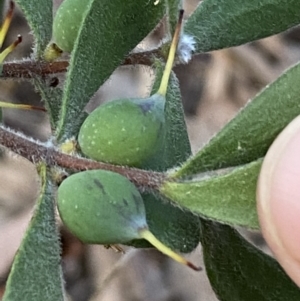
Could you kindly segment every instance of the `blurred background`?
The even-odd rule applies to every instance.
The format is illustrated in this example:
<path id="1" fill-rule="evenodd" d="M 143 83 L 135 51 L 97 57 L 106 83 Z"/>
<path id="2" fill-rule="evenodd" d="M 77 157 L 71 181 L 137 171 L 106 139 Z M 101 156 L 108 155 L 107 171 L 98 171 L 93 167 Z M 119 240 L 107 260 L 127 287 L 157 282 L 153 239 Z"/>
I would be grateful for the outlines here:
<path id="1" fill-rule="evenodd" d="M 300 59 L 300 28 L 296 27 L 284 33 L 241 46 L 194 56 L 189 64 L 176 66 L 175 71 L 179 79 L 187 126 L 193 154 L 228 122 L 241 108 L 265 86 L 277 78 L 282 72 Z M 85 246 L 61 226 L 64 276 L 66 281 L 66 288 L 70 301 L 138 301 L 142 300 L 153 301 L 217 301 L 204 272 L 196 273 L 172 261 L 154 250 L 140 250 L 125 247 L 126 255 L 98 246 Z M 39 184 L 35 168 L 30 162 L 7 151 L 0 165 L 0 300 L 5 288 L 5 283 L 14 257 L 32 214 L 39 189 Z M 86 108 L 90 112 L 102 102 L 125 96 L 146 96 L 149 92 L 153 78 L 153 72 L 148 66 L 124 66 L 117 69 L 110 78 L 100 89 Z M 3 109 L 4 123 L 33 137 L 44 141 L 48 139 L 50 134 L 49 121 L 45 113 L 40 112 Z M 42 105 L 40 98 L 29 81 L 0 80 L 1 101 Z M 28 26 L 21 13 L 17 8 L 5 45 L 11 44 L 18 34 L 22 34 L 23 41 L 7 60 L 20 59 L 30 56 L 32 48 L 32 37 Z M 146 49 L 158 44 L 165 34 L 162 23 L 137 47 Z M 244 235 L 260 247 L 264 248 L 263 240 L 259 233 L 250 233 L 243 231 Z M 186 256 L 195 263 L 203 266 L 201 254 L 201 245 L 193 253 Z M 185 0 L 184 4 L 187 16 L 198 6 L 199 0 Z M 61 1 L 53 0 L 55 11 Z"/>

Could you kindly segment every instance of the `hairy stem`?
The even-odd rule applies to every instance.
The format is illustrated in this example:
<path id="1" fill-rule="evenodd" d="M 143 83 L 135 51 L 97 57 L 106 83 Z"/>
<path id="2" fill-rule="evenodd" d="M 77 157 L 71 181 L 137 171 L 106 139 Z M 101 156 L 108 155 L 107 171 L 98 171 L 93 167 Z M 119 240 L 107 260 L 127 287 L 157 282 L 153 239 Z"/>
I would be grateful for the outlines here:
<path id="1" fill-rule="evenodd" d="M 66 72 L 69 65 L 69 62 L 66 60 L 55 61 L 50 63 L 43 61 L 22 60 L 20 61 L 7 62 L 3 64 L 2 74 L 1 72 L 0 78 L 13 78 L 20 79 L 18 78 L 29 79 L 35 76 L 46 76 L 46 75 L 62 73 Z M 153 63 L 153 59 L 156 58 L 163 57 L 163 55 L 160 48 L 158 49 L 154 49 L 150 51 L 141 52 L 133 53 L 126 57 L 122 64 L 123 65 L 138 65 L 136 64 L 151 66 Z"/>
<path id="2" fill-rule="evenodd" d="M 116 172 L 126 177 L 136 185 L 139 189 L 147 191 L 148 190 L 157 190 L 162 184 L 166 177 L 167 176 L 163 173 L 143 170 L 135 168 L 131 168 L 124 166 L 119 166 L 95 161 L 77 156 L 72 156 L 61 152 L 50 142 L 45 143 L 35 140 L 1 125 L 0 126 L 0 144 L 14 152 L 26 158 L 33 163 L 44 162 L 50 166 L 57 166 L 75 171 L 80 171 L 96 169 L 102 169 Z"/>

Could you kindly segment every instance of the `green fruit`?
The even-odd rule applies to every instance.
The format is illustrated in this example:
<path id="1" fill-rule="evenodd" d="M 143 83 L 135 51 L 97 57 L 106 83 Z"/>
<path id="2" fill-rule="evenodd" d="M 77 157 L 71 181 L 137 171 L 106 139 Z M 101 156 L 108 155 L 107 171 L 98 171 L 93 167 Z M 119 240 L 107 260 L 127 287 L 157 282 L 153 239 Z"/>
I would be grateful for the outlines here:
<path id="1" fill-rule="evenodd" d="M 169 80 L 175 56 L 178 41 L 180 33 L 183 11 L 180 16 L 179 22 L 174 35 L 164 73 L 158 91 L 150 97 L 142 99 L 118 99 L 105 104 L 99 107 L 90 114 L 85 121 L 82 126 L 79 133 L 78 140 L 81 150 L 85 155 L 95 160 L 107 162 L 115 164 L 133 166 L 142 166 L 154 156 L 161 147 L 164 141 L 165 127 L 165 98 Z"/>
<path id="2" fill-rule="evenodd" d="M 140 194 L 134 185 L 126 178 L 116 173 L 102 170 L 96 170 L 77 173 L 67 178 L 60 186 L 58 190 L 58 210 L 63 221 L 73 234 L 86 243 L 106 244 L 123 243 L 135 238 L 140 238 L 139 230 L 147 227 L 144 204 Z"/>
<path id="3" fill-rule="evenodd" d="M 163 97 L 155 94 L 151 97 L 146 99 L 121 99 L 109 102 L 99 107 L 90 114 L 83 124 L 79 132 L 78 141 L 82 152 L 87 156 L 95 160 L 107 162 L 121 165 L 140 166 L 149 158 L 155 154 L 163 141 L 165 120 L 164 115 L 164 107 L 165 101 Z"/>
<path id="4" fill-rule="evenodd" d="M 88 6 L 89 1 L 85 0 L 64 0 L 58 9 L 55 16 L 53 23 L 53 40 L 57 45 L 60 49 L 66 52 L 70 52 L 73 50 L 74 44 L 78 34 L 78 32 L 82 22 L 84 13 Z"/>
<path id="5" fill-rule="evenodd" d="M 163 253 L 169 256 L 175 260 L 196 270 L 201 270 L 179 255 L 175 253 L 158 240 L 155 237 L 149 230 L 146 220 L 145 208 L 142 197 L 134 185 L 126 178 L 116 173 L 102 170 L 93 170 L 78 173 L 70 176 L 61 184 L 58 190 L 57 204 L 60 215 L 64 223 L 72 233 L 85 243 L 104 244 L 114 244 L 125 243 L 137 239 L 145 239 Z"/>

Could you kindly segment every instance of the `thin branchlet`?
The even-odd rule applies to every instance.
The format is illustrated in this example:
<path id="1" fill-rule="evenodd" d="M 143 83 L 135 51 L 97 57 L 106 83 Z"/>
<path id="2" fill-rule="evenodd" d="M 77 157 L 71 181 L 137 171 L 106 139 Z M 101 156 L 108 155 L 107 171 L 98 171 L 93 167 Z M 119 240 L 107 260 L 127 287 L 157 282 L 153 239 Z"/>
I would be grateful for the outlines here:
<path id="1" fill-rule="evenodd" d="M 65 73 L 69 65 L 68 60 L 60 60 L 52 62 L 40 61 L 35 61 L 27 59 L 25 60 L 6 62 L 3 65 L 2 74 L 1 72 L 0 78 L 30 79 L 36 76 L 45 76 L 53 74 Z M 150 66 L 153 64 L 154 58 L 158 58 L 163 56 L 160 49 L 154 49 L 149 51 L 132 53 L 124 59 L 122 65 L 143 65 Z"/>
<path id="2" fill-rule="evenodd" d="M 44 143 L 26 136 L 9 128 L 0 125 L 0 144 L 14 152 L 28 159 L 33 163 L 45 162 L 48 166 L 59 166 L 59 167 L 75 171 L 80 171 L 96 169 L 102 169 L 116 172 L 126 177 L 136 185 L 140 190 L 147 191 L 158 190 L 167 176 L 163 173 L 143 170 L 135 168 L 131 168 L 124 166 L 119 166 L 101 162 L 99 162 L 77 156 L 73 156 L 60 152 L 50 140 Z"/>
<path id="3" fill-rule="evenodd" d="M 59 60 L 52 62 L 29 60 L 31 59 L 22 59 L 24 60 L 7 62 L 3 63 L 2 69 L 2 73 L 0 74 L 0 78 L 30 79 L 37 76 L 41 76 L 44 77 L 48 75 L 68 72 L 67 71 L 69 64 L 68 60 Z M 122 65 L 139 65 L 152 66 L 156 58 L 166 60 L 167 57 L 165 47 L 169 47 L 169 40 L 162 42 L 160 46 L 151 50 L 134 52 L 130 53 L 123 61 Z M 180 41 L 177 51 L 178 60 L 177 58 L 176 63 L 187 63 L 191 59 L 194 48 L 194 41 L 193 37 L 183 34 Z"/>

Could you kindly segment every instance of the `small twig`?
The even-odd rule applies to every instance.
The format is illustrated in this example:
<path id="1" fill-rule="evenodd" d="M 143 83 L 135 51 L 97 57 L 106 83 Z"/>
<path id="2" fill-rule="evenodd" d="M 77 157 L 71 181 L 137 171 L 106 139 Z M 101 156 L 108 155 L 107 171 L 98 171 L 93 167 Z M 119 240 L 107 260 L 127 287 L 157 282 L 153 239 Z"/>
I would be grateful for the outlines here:
<path id="1" fill-rule="evenodd" d="M 18 79 L 20 78 L 29 79 L 37 75 L 41 76 L 45 76 L 50 74 L 54 74 L 65 73 L 70 63 L 66 60 L 60 60 L 52 62 L 25 60 L 20 61 L 8 62 L 3 64 L 2 74 L 1 72 L 0 78 L 14 78 Z M 153 63 L 153 59 L 154 57 L 158 58 L 163 56 L 162 55 L 160 48 L 149 51 L 132 53 L 126 57 L 122 64 L 123 65 L 138 65 L 136 64 L 151 66 Z"/>
<path id="2" fill-rule="evenodd" d="M 33 78 L 34 75 L 45 76 L 50 74 L 54 74 L 66 72 L 68 67 L 68 61 L 58 61 L 51 63 L 46 62 L 42 61 L 23 60 L 21 61 L 7 62 L 3 64 L 2 74 L 1 72 L 0 78 L 15 78 L 17 79 L 22 78 L 26 79 Z"/>
<path id="3" fill-rule="evenodd" d="M 157 190 L 161 185 L 167 176 L 163 173 L 145 170 L 123 166 L 119 166 L 101 162 L 99 162 L 77 156 L 73 156 L 62 153 L 49 142 L 45 143 L 32 139 L 20 133 L 14 131 L 1 125 L 0 128 L 0 144 L 6 147 L 12 151 L 26 158 L 34 163 L 40 162 L 44 162 L 49 165 L 54 166 L 58 166 L 75 171 L 80 171 L 98 169 L 110 170 L 111 171 L 116 172 L 126 177 L 131 181 L 139 188 L 143 190 Z"/>

